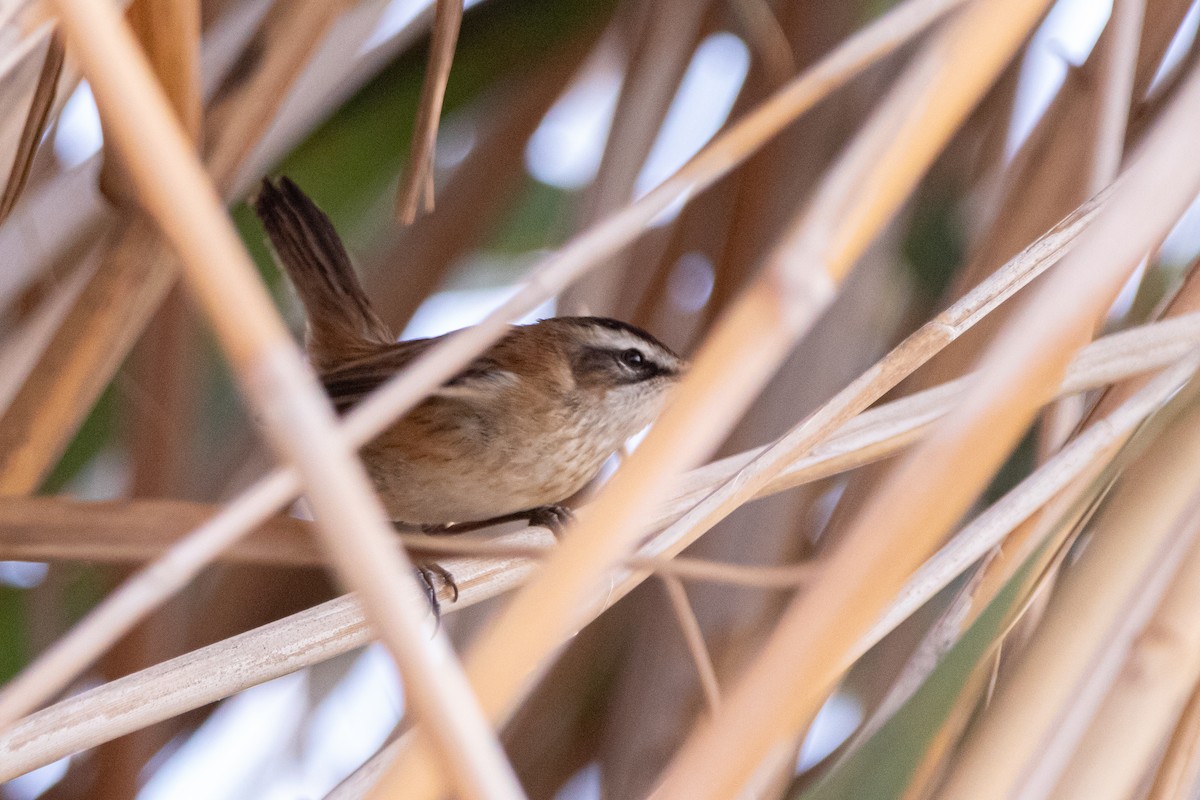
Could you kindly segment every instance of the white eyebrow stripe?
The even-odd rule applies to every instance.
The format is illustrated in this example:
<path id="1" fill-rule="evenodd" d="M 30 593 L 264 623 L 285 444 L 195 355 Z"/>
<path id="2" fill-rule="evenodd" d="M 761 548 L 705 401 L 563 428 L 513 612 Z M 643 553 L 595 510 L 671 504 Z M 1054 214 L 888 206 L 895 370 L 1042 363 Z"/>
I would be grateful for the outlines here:
<path id="1" fill-rule="evenodd" d="M 645 352 L 659 349 L 651 343 L 631 333 L 604 328 L 597 327 L 592 329 L 593 344 L 596 346 L 620 350 L 631 348 L 636 348 Z"/>

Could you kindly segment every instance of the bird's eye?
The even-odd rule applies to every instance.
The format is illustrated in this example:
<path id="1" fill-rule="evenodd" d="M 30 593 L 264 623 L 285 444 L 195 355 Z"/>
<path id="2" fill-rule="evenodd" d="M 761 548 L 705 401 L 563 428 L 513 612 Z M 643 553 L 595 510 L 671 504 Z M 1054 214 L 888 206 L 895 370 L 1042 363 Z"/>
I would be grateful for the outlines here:
<path id="1" fill-rule="evenodd" d="M 621 362 L 626 366 L 635 369 L 642 367 L 645 362 L 645 358 L 640 350 L 632 348 L 623 351 L 619 357 Z"/>

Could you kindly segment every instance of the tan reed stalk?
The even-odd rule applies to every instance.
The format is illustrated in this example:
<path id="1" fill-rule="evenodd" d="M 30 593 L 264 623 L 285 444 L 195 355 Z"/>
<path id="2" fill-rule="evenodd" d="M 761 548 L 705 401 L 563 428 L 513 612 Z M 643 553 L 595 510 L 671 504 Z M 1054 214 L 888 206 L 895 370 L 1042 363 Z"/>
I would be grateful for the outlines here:
<path id="1" fill-rule="evenodd" d="M 1100 107 L 1095 131 L 1090 186 L 1093 192 L 1110 183 L 1119 172 L 1126 141 L 1129 109 L 1137 97 L 1133 94 L 1146 9 L 1146 0 L 1116 0 L 1113 5 L 1113 11 L 1102 35 L 1108 38 L 1102 51 Z"/>
<path id="2" fill-rule="evenodd" d="M 103 267 L 94 274 L 48 342 L 40 348 L 36 365 L 0 415 L 0 494 L 33 493 L 52 468 L 85 414 L 93 405 L 176 280 L 177 267 L 158 233 L 137 214 L 116 217 L 117 232 L 106 253 Z M 275 5 L 255 34 L 263 37 L 265 57 L 242 76 L 242 82 L 216 100 L 203 121 L 203 140 L 206 162 L 223 197 L 229 197 L 235 173 L 266 131 L 275 113 L 320 38 L 308 35 L 309 29 L 323 30 L 338 9 L 335 3 L 305 3 Z M 108 187 L 119 194 L 124 190 L 109 179 Z"/>
<path id="3" fill-rule="evenodd" d="M 399 221 L 410 225 L 415 219 L 423 199 L 425 213 L 434 211 L 434 162 L 436 138 L 447 84 L 463 16 L 463 0 L 435 0 L 435 13 L 428 62 L 422 86 L 407 167 L 396 199 L 396 216 Z"/>
<path id="4" fill-rule="evenodd" d="M 1186 800 L 1193 797 L 1200 786 L 1200 683 L 1192 687 L 1192 693 L 1183 710 L 1171 736 L 1149 792 L 1144 800 Z"/>
<path id="5" fill-rule="evenodd" d="M 273 2 L 255 34 L 261 40 L 257 46 L 261 58 L 248 76 L 242 76 L 216 98 L 206 113 L 203 147 L 206 166 L 213 182 L 226 193 L 232 188 L 253 150 L 259 143 L 288 95 L 286 90 L 305 66 L 333 23 L 350 4 L 345 0 L 290 0 L 285 3 Z"/>
<path id="6" fill-rule="evenodd" d="M 1193 357 L 1188 357 L 1175 366 L 1164 371 L 1074 439 L 953 537 L 910 578 L 879 621 L 851 652 L 849 662 L 857 659 L 973 564 L 996 547 L 1005 546 L 1006 537 L 1023 521 L 1053 499 L 1075 480 L 1093 470 L 1097 460 L 1106 460 L 1132 435 L 1147 417 L 1162 406 L 1195 372 L 1199 362 Z M 1041 543 L 1033 540 L 1021 552 L 1026 556 Z"/>
<path id="7" fill-rule="evenodd" d="M 474 146 L 438 190 L 437 212 L 416 225 L 388 233 L 363 260 L 361 274 L 378 313 L 391 330 L 403 330 L 419 307 L 439 287 L 461 258 L 483 243 L 489 231 L 494 231 L 511 205 L 509 201 L 527 175 L 523 156 L 526 144 L 595 46 L 599 31 L 592 36 L 566 42 L 528 74 L 518 87 L 508 87 L 500 97 L 489 102 L 489 112 Z M 487 186 L 489 191 L 481 197 L 479 186 Z"/>
<path id="8" fill-rule="evenodd" d="M 26 496 L 0 499 L 0 560 L 47 561 L 75 560 L 124 564 L 150 561 L 162 555 L 178 536 L 219 512 L 217 505 L 177 500 L 143 499 L 108 501 L 82 501 L 62 496 Z M 288 516 L 275 516 L 221 555 L 224 562 L 289 567 L 318 567 L 327 564 L 311 522 Z M 742 565 L 687 557 L 665 558 L 635 556 L 625 559 L 624 566 L 672 575 L 686 580 L 767 589 L 795 588 L 807 580 L 811 565 Z M 492 535 L 465 535 L 443 538 L 399 532 L 396 538 L 408 551 L 435 556 L 468 556 L 480 558 L 542 558 L 548 553 L 548 546 L 508 544 Z"/>
<path id="9" fill-rule="evenodd" d="M 1092 106 L 1094 115 L 1085 185 L 1087 194 L 1093 194 L 1109 184 L 1117 177 L 1124 154 L 1129 110 L 1134 99 L 1131 95 L 1145 9 L 1145 0 L 1120 0 L 1113 5 L 1113 10 L 1089 61 L 1097 58 L 1098 96 Z M 1072 433 L 1084 415 L 1083 404 L 1077 400 L 1056 403 L 1044 416 L 1038 436 L 1038 456 L 1041 461 L 1061 446 Z M 1108 309 L 1107 305 L 1094 320 L 1083 320 L 1080 329 L 1080 342 L 1085 343 L 1093 338 Z M 1069 132 L 1061 137 L 1066 140 L 1076 139 Z M 1063 120 L 1064 128 L 1072 121 Z"/>
<path id="10" fill-rule="evenodd" d="M 1064 576 L 1039 628 L 974 728 L 970 731 L 943 787 L 944 797 L 1007 798 L 1020 789 L 1048 793 L 1071 751 L 1076 740 L 1058 737 L 1060 724 L 1069 707 L 1090 701 L 1092 709 L 1101 698 L 1094 689 L 1085 697 L 1079 693 L 1086 682 L 1100 670 L 1099 655 L 1128 619 L 1128 612 L 1147 591 L 1147 581 L 1179 533 L 1178 525 L 1196 498 L 1194 476 L 1200 460 L 1195 444 L 1200 440 L 1200 407 L 1193 396 L 1183 415 L 1173 422 L 1125 472 L 1092 527 L 1088 549 Z M 1114 670 L 1110 669 L 1102 677 L 1111 681 Z"/>
<path id="11" fill-rule="evenodd" d="M 152 69 L 189 139 L 196 143 L 201 133 L 202 109 L 200 78 L 200 54 L 201 14 L 198 0 L 133 0 L 126 12 L 126 18 Z M 115 204 L 123 205 L 132 200 L 132 190 L 113 142 L 105 140 L 100 182 L 101 191 Z"/>
<path id="12" fill-rule="evenodd" d="M 1061 490 L 1058 496 L 1006 536 L 1002 545 L 988 554 L 977 580 L 964 598 L 966 607 L 951 617 L 948 611 L 938 625 L 944 628 L 942 639 L 947 642 L 956 641 L 1022 570 L 1029 574 L 1019 593 L 1044 592 L 1053 581 L 1059 560 L 1055 554 L 1064 552 L 1079 533 L 1085 517 L 1094 506 L 1086 499 L 1103 490 L 1103 474 L 1135 431 L 1131 430 L 1114 439 L 1107 455 L 1103 454 L 1072 483 Z M 1108 427 L 1108 415 L 1134 395 L 1146 382 L 1139 377 L 1117 383 L 1105 390 L 1089 412 L 1081 427 L 1089 438 L 1096 433 L 1090 429 L 1098 420 Z M 1196 280 L 1198 274 L 1193 268 L 1177 293 L 1164 304 L 1161 316 L 1168 317 L 1188 313 L 1200 306 L 1200 280 Z M 958 702 L 964 715 L 974 706 L 974 701 L 963 695 Z M 1033 568 L 1029 568 L 1030 558 L 1036 558 Z"/>
<path id="13" fill-rule="evenodd" d="M 160 556 L 180 535 L 221 511 L 217 506 L 169 500 L 82 502 L 60 497 L 16 497 L 0 501 L 0 559 L 35 560 L 145 561 Z M 794 461 L 755 497 L 760 497 L 823 478 L 888 455 L 905 446 L 950 408 L 964 383 L 958 381 L 869 409 L 830 434 L 812 454 Z M 1200 344 L 1200 314 L 1191 314 L 1161 323 L 1154 323 L 1101 338 L 1075 360 L 1059 392 L 1065 396 L 1166 366 Z M 318 565 L 325 562 L 309 536 L 310 523 L 290 517 L 272 517 L 251 537 L 238 543 L 225 555 L 230 560 L 279 565 Z M 764 448 L 759 448 L 716 461 L 685 476 L 671 497 L 653 516 L 652 527 L 657 529 L 677 519 L 712 487 L 739 473 Z M 409 550 L 444 555 L 534 556 L 544 554 L 544 548 L 523 546 L 488 536 L 441 538 L 399 533 L 398 538 Z M 674 571 L 692 579 L 703 579 L 702 572 L 684 566 L 688 559 L 668 563 L 653 555 L 640 567 Z M 926 566 L 947 557 L 961 563 L 976 558 L 957 544 L 966 537 L 966 528 Z M 690 543 L 690 538 L 677 539 L 672 526 L 657 533 L 653 540 L 655 550 L 669 544 L 672 551 Z M 792 568 L 783 568 L 778 577 L 778 585 L 793 585 Z M 724 565 L 721 580 L 737 582 L 730 572 L 735 565 Z M 929 577 L 924 566 L 912 582 L 919 586 Z M 974 527 L 993 514 L 991 510 L 968 527 Z M 747 568 L 760 577 L 765 567 Z M 170 574 L 170 584 L 179 581 L 178 574 Z M 165 572 L 158 575 L 160 585 L 168 578 Z M 641 558 L 625 559 L 636 566 Z M 1009 501 L 1000 500 L 997 511 Z"/>
<path id="14" fill-rule="evenodd" d="M 0 719 L 12 719 L 29 712 L 61 689 L 135 623 L 193 577 L 200 567 L 218 556 L 226 543 L 238 538 L 243 527 L 255 527 L 273 511 L 275 499 L 287 488 L 272 478 L 200 526 L 205 535 L 187 537 L 170 548 L 167 553 L 105 599 L 67 635 L 61 638 L 0 691 Z M 796 461 L 762 490 L 759 496 L 774 493 L 882 458 L 909 444 L 952 406 L 964 384 L 962 380 L 868 410 L 839 429 L 810 455 Z M 1200 313 L 1104 337 L 1080 354 L 1062 386 L 1064 394 L 1086 390 L 1169 364 L 1200 344 Z M 532 567 L 528 559 L 493 560 L 485 559 L 446 562 L 462 590 L 458 601 L 443 597 L 448 612 L 505 592 L 522 582 Z M 713 487 L 729 479 L 757 453 L 752 451 L 705 466 L 681 481 L 674 498 L 653 515 L 651 526 L 658 530 L 676 520 Z M 671 528 L 654 537 L 641 551 L 654 560 L 681 552 L 692 540 Z M 496 539 L 496 548 L 544 547 L 553 540 L 547 532 L 529 530 Z M 21 523 L 21 509 L 31 510 L 39 500 L 11 500 L 0 507 L 0 530 Z M 937 581 L 922 578 L 900 599 L 915 609 L 923 597 L 936 591 Z M 606 596 L 610 605 L 639 583 L 646 575 L 636 572 Z M 136 522 L 118 513 L 109 524 L 128 531 Z M 951 547 L 943 557 L 957 560 L 959 570 L 970 564 Z M 92 524 L 105 525 L 102 510 L 91 511 Z M 432 541 L 433 546 L 453 550 L 453 539 Z M 933 573 L 949 581 L 956 573 L 939 568 Z M 313 651 L 315 661 L 333 656 Z M 182 514 L 180 522 L 193 518 Z"/>
<path id="15" fill-rule="evenodd" d="M 1188 528 L 1175 533 L 1192 544 L 1172 578 L 1168 589 L 1150 620 L 1144 624 L 1126 653 L 1118 675 L 1078 743 L 1051 796 L 1065 800 L 1121 799 L 1132 796 L 1157 756 L 1161 745 L 1176 723 L 1200 674 L 1200 626 L 1195 610 L 1200 603 L 1200 516 L 1194 511 L 1182 524 Z"/>
<path id="16" fill-rule="evenodd" d="M 31 716 L 0 738 L 0 761 L 23 772 L 76 751 L 221 698 L 252 685 L 348 651 L 370 641 L 370 633 L 354 598 L 348 595 L 251 632 L 173 660 L 67 700 Z M 517 586 L 533 571 L 530 559 L 451 559 L 442 563 L 455 575 L 462 595 L 456 603 L 444 593 L 445 612 L 452 612 Z M 1173 360 L 1200 344 L 1200 314 L 1177 320 L 1160 340 Z M 886 437 L 895 436 L 894 412 L 884 407 L 866 412 L 846 426 L 848 440 L 859 442 L 878 426 Z M 530 528 L 496 538 L 498 547 L 546 549 L 554 540 L 548 531 Z M 650 573 L 636 570 L 623 580 L 617 575 L 612 586 L 594 601 L 593 616 L 617 601 Z M 1077 362 L 1096 361 L 1090 375 L 1104 374 L 1104 381 L 1123 378 L 1129 373 L 1113 372 L 1103 358 L 1095 359 L 1088 355 L 1106 348 L 1103 340 L 1091 346 Z M 919 413 L 919 428 L 953 407 L 954 393 L 936 389 L 925 393 L 937 396 L 936 413 Z M 657 564 L 662 554 L 671 555 L 685 545 L 660 539 L 653 538 L 641 551 Z M 1093 387 L 1086 373 L 1073 371 L 1063 388 L 1078 391 Z M 172 675 L 172 691 L 159 691 L 154 700 L 146 701 L 144 687 L 157 686 L 163 675 Z M 691 504 L 687 493 L 660 517 L 663 526 Z M 913 593 L 935 589 L 927 580 L 895 601 L 913 603 Z M 953 548 L 939 557 L 955 560 L 960 570 L 969 565 Z M 732 465 L 716 475 L 718 482 L 736 468 L 739 458 L 733 457 L 724 461 Z M 276 655 L 289 632 L 295 637 L 284 658 Z M 890 405 L 911 407 L 921 399 L 914 394 Z M 1132 331 L 1110 337 L 1145 342 Z M 932 573 L 953 579 L 953 571 L 930 567 Z M 1113 348 L 1126 356 L 1138 347 Z M 1185 320 L 1191 327 L 1190 334 L 1182 333 Z M 129 696 L 139 696 L 139 703 L 128 703 Z M 398 750 L 398 746 L 385 753 L 388 759 Z M 171 580 L 170 572 L 161 574 L 163 581 Z M 1004 536 L 1004 529 L 986 535 Z M 714 472 L 713 465 L 697 472 Z M 867 421 L 872 416 L 882 424 Z"/>
<path id="17" fill-rule="evenodd" d="M 675 203 L 684 202 L 734 168 L 789 123 L 859 71 L 889 53 L 965 0 L 910 0 L 856 34 L 709 145 L 697 157 L 656 190 L 579 237 L 543 265 L 529 280 L 523 293 L 489 318 L 492 326 L 479 333 L 464 332 L 453 338 L 451 350 L 439 351 L 438 358 L 424 360 L 424 372 L 398 376 L 353 411 L 346 421 L 348 437 L 359 445 L 366 442 L 414 404 L 426 389 L 450 377 L 481 349 L 503 333 L 507 320 L 533 309 L 579 273 L 631 242 L 652 218 Z M 120 636 L 124 628 L 184 585 L 197 571 L 254 526 L 263 522 L 294 497 L 300 486 L 295 471 L 283 470 L 265 478 L 167 555 L 170 564 L 151 565 L 137 584 L 91 615 L 89 630 L 76 636 L 72 644 L 58 648 L 60 670 L 42 670 L 45 681 L 26 669 L 27 684 L 14 684 L 0 695 L 0 726 L 35 707 L 64 685 L 64 674 L 75 674 Z M 32 691 L 34 681 L 41 684 L 42 692 Z M 448 371 L 441 366 L 453 363 Z"/>
<path id="18" fill-rule="evenodd" d="M 1000 551 L 1029 575 L 1006 605 L 1009 631 L 1029 614 L 1032 606 L 1050 585 L 1036 578 L 1057 567 L 1067 551 L 1062 530 L 1076 530 L 1080 519 L 1110 484 L 1106 473 L 1118 456 L 1128 461 L 1125 445 L 1151 415 L 1155 414 L 1195 371 L 1197 360 L 1194 353 L 1161 375 L 1087 430 L 969 524 L 918 571 L 886 615 L 858 649 L 865 652 L 905 618 L 900 614 L 929 599 L 978 559 L 983 563 L 924 634 L 869 718 L 855 734 L 855 742 L 847 747 L 842 759 L 856 751 L 900 710 L 991 602 L 999 590 L 979 588 L 996 576 L 989 569 Z M 982 692 L 993 682 L 1002 644 L 1010 641 L 1010 632 L 1002 632 L 996 639 L 993 653 L 979 657 L 967 687 L 960 693 L 937 734 L 942 749 L 924 754 L 921 766 L 908 785 L 909 794 L 929 789 L 926 782 L 945 771 L 946 748 L 958 741 Z M 1035 512 L 1036 527 L 1029 528 L 1032 495 L 1041 494 L 1039 502 L 1052 501 Z M 1025 532 L 1026 540 L 1013 549 L 1008 542 Z"/>
<path id="19" fill-rule="evenodd" d="M 758 456 L 750 463 L 700 502 L 671 527 L 681 540 L 696 537 L 697 533 L 710 529 L 758 492 L 796 458 L 808 452 L 831 431 L 872 404 L 1043 272 L 1058 261 L 1093 220 L 1109 193 L 1105 192 L 1083 205 L 1059 224 L 997 270 L 959 300 L 908 337 L 882 359 Z"/>
<path id="20" fill-rule="evenodd" d="M 1093 318 L 1146 252 L 1158 242 L 1194 197 L 1200 178 L 1200 165 L 1179 168 L 1200 113 L 1200 77 L 1193 76 L 1164 116 L 1101 217 L 989 348 L 966 400 L 889 478 L 858 516 L 848 536 L 800 599 L 794 601 L 764 650 L 744 674 L 715 719 L 700 726 L 667 773 L 662 796 L 696 798 L 728 795 L 743 783 L 759 758 L 780 738 L 794 736 L 808 722 L 839 673 L 845 655 L 908 576 L 972 502 L 1020 436 L 1071 358 L 1080 319 Z M 1064 296 L 1072 299 L 1071 308 L 1063 309 Z"/>
<path id="21" fill-rule="evenodd" d="M 1055 554 L 1064 552 L 1081 530 L 1085 517 L 1094 506 L 1086 498 L 1095 496 L 1097 491 L 1103 492 L 1102 475 L 1133 434 L 1129 431 L 1112 444 L 1109 455 L 1103 455 L 1070 485 L 1061 490 L 1060 495 L 1006 536 L 1002 547 L 997 547 L 985 559 L 978 579 L 964 598 L 966 607 L 951 619 L 948 611 L 938 625 L 943 628 L 942 639 L 946 642 L 957 641 L 1001 592 L 1012 587 L 1013 580 L 1021 570 L 1028 574 L 1018 592 L 1024 596 L 1036 591 L 1045 594 L 1055 579 L 1059 560 Z M 1106 389 L 1088 412 L 1079 428 L 1086 430 L 1134 395 L 1145 382 L 1142 377 L 1118 383 Z M 1168 317 L 1188 313 L 1200 306 L 1200 283 L 1193 265 L 1178 291 L 1162 304 L 1162 309 L 1155 316 Z M 968 714 L 977 701 L 964 694 L 958 700 L 958 715 Z M 1024 626 L 1033 624 L 1028 613 L 1022 612 Z M 1029 567 L 1031 558 L 1036 558 L 1033 567 Z"/>
<path id="22" fill-rule="evenodd" d="M 1136 431 L 1128 425 L 1114 425 L 1118 406 L 1124 406 L 1146 383 L 1140 377 L 1106 388 L 1081 427 L 1083 439 L 1101 438 L 1110 443 L 1095 452 L 1087 466 L 1048 503 L 1015 528 L 1003 524 L 1000 535 L 985 533 L 990 521 L 998 522 L 1015 510 L 1021 495 L 1043 483 L 1049 463 L 1030 476 L 960 532 L 918 571 L 886 617 L 896 622 L 904 619 L 903 606 L 913 607 L 948 582 L 942 579 L 923 589 L 919 587 L 940 569 L 957 576 L 953 551 L 974 539 L 998 545 L 984 556 L 982 568 L 927 633 L 882 702 L 854 738 L 862 743 L 892 716 L 949 650 L 1022 570 L 1029 575 L 1019 589 L 1021 595 L 1045 591 L 1051 580 L 1048 570 L 1054 570 L 1093 504 L 1096 493 L 1105 491 L 1105 474 Z M 957 742 L 983 688 L 961 692 L 956 707 L 938 735 L 938 739 Z M 1166 317 L 1185 314 L 1200 305 L 1200 282 L 1192 270 L 1160 315 Z M 939 753 L 928 752 L 921 763 L 926 775 L 910 781 L 908 792 L 917 792 L 946 767 L 944 747 Z M 965 558 L 983 555 L 984 547 L 968 548 Z M 1068 451 L 1076 450 L 1083 442 L 1077 439 L 1068 446 Z M 911 589 L 917 589 L 917 597 L 905 597 Z M 986 678 L 986 668 L 981 664 L 977 671 Z M 893 625 L 876 625 L 886 633 Z M 1065 451 L 1056 457 L 1059 462 L 1069 454 Z M 1024 621 L 1028 612 L 1017 611 Z"/>
<path id="23" fill-rule="evenodd" d="M 652 502 L 677 474 L 690 467 L 715 447 L 798 339 L 836 294 L 836 287 L 865 248 L 908 195 L 921 175 L 1007 62 L 1045 7 L 1043 0 L 1001 4 L 985 0 L 964 10 L 924 49 L 830 173 L 811 204 L 771 252 L 759 278 L 731 307 L 701 348 L 676 397 L 635 452 L 580 517 L 575 531 L 471 646 L 464 660 L 483 707 L 498 724 L 508 717 L 558 647 L 583 621 L 588 598 L 601 587 L 611 566 L 639 543 Z M 442 791 L 427 754 L 413 756 L 407 769 L 402 762 L 381 782 L 380 792 L 403 790 L 411 798 L 430 798 Z"/>
<path id="24" fill-rule="evenodd" d="M 666 594 L 698 674 L 710 712 L 714 712 L 720 707 L 720 690 L 715 668 L 705 642 L 702 630 L 688 599 L 683 583 L 673 575 L 660 574 L 659 578 Z"/>
<path id="25" fill-rule="evenodd" d="M 1144 21 L 1134 85 L 1132 95 L 1140 100 L 1145 98 L 1151 83 L 1160 68 L 1167 49 L 1179 30 L 1191 6 L 1187 0 L 1168 0 L 1164 2 L 1156 2 Z"/>
<path id="26" fill-rule="evenodd" d="M 729 5 L 736 18 L 741 34 L 757 57 L 763 64 L 766 72 L 773 84 L 781 85 L 796 72 L 796 60 L 789 41 L 771 5 L 765 0 L 731 0 Z"/>
<path id="27" fill-rule="evenodd" d="M 436 739 L 442 767 L 464 794 L 474 797 L 521 797 L 523 793 L 489 726 L 484 722 L 445 637 L 429 637 L 425 601 L 411 574 L 405 584 L 406 558 L 391 545 L 383 508 L 370 490 L 364 470 L 336 430 L 334 415 L 277 314 L 199 161 L 120 17 L 110 6 L 79 0 L 57 0 L 55 6 L 107 119 L 107 131 L 120 149 L 142 202 L 182 257 L 185 278 L 212 322 L 218 338 L 277 451 L 300 469 L 328 548 L 340 574 L 361 593 L 365 610 L 403 672 L 409 697 Z"/>
<path id="28" fill-rule="evenodd" d="M 636 181 L 646 162 L 698 42 L 704 19 L 713 4 L 711 0 L 665 0 L 647 5 L 629 1 L 620 8 L 610 33 L 616 40 L 625 39 L 619 49 L 627 52 L 622 66 L 623 78 L 601 160 L 595 177 L 580 200 L 578 228 L 586 228 L 633 200 Z M 630 283 L 636 252 L 626 251 L 613 258 L 601 269 L 592 270 L 564 292 L 557 305 L 563 314 L 589 308 L 593 313 L 616 314 L 621 290 Z M 633 275 L 643 266 L 639 264 L 633 268 Z"/>
<path id="29" fill-rule="evenodd" d="M 56 97 L 56 86 L 62 71 L 64 50 L 61 38 L 53 22 L 44 22 L 37 31 L 26 36 L 21 44 L 5 54 L 7 63 L 0 71 L 0 107 L 13 110 L 4 125 L 14 125 L 20 120 L 20 129 L 5 175 L 0 171 L 0 223 L 7 219 L 25 188 Z M 16 108 L 23 109 L 23 120 L 16 119 Z"/>

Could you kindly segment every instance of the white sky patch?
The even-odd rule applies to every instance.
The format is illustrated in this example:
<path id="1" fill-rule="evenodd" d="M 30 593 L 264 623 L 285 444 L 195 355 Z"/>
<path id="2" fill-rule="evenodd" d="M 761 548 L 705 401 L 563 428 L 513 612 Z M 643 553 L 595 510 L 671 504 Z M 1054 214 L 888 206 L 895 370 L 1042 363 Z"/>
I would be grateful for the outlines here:
<path id="1" fill-rule="evenodd" d="M 403 699 L 399 691 L 400 678 L 393 661 L 382 646 L 375 644 L 365 649 L 345 676 L 320 704 L 312 717 L 298 768 L 307 791 L 315 796 L 322 796 L 348 776 L 380 748 L 403 715 Z"/>
<path id="2" fill-rule="evenodd" d="M 401 339 L 421 338 L 439 335 L 478 323 L 518 292 L 520 286 L 504 286 L 506 287 L 448 290 L 434 294 L 421 305 L 404 331 Z M 516 322 L 522 324 L 555 315 L 555 301 L 548 301 Z"/>
<path id="3" fill-rule="evenodd" d="M 89 84 L 82 80 L 75 91 L 67 101 L 59 117 L 54 140 L 54 151 L 64 169 L 71 169 L 86 161 L 99 151 L 103 144 L 103 134 L 98 110 Z"/>
<path id="4" fill-rule="evenodd" d="M 224 702 L 193 736 L 165 747 L 161 764 L 151 763 L 152 778 L 138 795 L 139 800 L 278 800 L 324 796 L 380 748 L 401 717 L 403 708 L 398 671 L 384 650 L 376 645 L 367 647 L 311 714 L 306 715 L 309 699 L 307 670 L 252 688 Z"/>
<path id="5" fill-rule="evenodd" d="M 1182 265 L 1196 256 L 1200 251 L 1200 199 L 1195 199 L 1169 234 L 1160 250 L 1160 259 L 1164 262 L 1173 263 Z"/>
<path id="6" fill-rule="evenodd" d="M 280 758 L 302 720 L 305 704 L 306 673 L 298 672 L 254 687 L 221 703 L 204 724 L 156 771 L 138 795 L 138 800 L 242 800 L 267 797 L 259 788 Z"/>
<path id="7" fill-rule="evenodd" d="M 432 0 L 392 0 L 381 13 L 375 28 L 359 49 L 359 55 L 364 54 L 389 41 L 398 35 L 416 19 L 423 11 L 432 6 Z M 483 0 L 464 0 L 464 10 L 471 8 Z"/>
<path id="8" fill-rule="evenodd" d="M 1021 67 L 1021 76 L 1009 131 L 1008 154 L 1013 155 L 1034 128 L 1066 77 L 1069 64 L 1081 65 L 1090 53 L 1111 12 L 1111 0 L 1058 0 L 1032 39 Z"/>
<path id="9" fill-rule="evenodd" d="M 65 493 L 79 500 L 106 500 L 126 496 L 132 479 L 132 468 L 127 451 L 115 445 L 104 448 L 85 464 L 69 482 L 65 488 Z"/>
<path id="10" fill-rule="evenodd" d="M 708 36 L 698 47 L 686 71 L 645 164 L 635 184 L 635 195 L 640 197 L 662 182 L 686 163 L 713 137 L 727 119 L 748 72 L 750 61 L 748 47 L 734 34 L 723 32 Z"/>
<path id="11" fill-rule="evenodd" d="M 797 771 L 804 771 L 814 766 L 831 753 L 854 732 L 863 720 L 863 711 L 857 699 L 850 695 L 839 692 L 831 697 L 820 710 L 814 720 L 801 747 L 797 764 Z"/>
<path id="12" fill-rule="evenodd" d="M 48 565 L 44 563 L 23 561 L 0 561 L 0 584 L 25 589 L 36 587 L 43 581 L 48 571 Z"/>
<path id="13" fill-rule="evenodd" d="M 696 312 L 703 308 L 710 298 L 714 284 L 714 268 L 712 262 L 701 252 L 690 252 L 682 255 L 675 264 L 669 277 L 667 286 L 668 294 L 675 306 L 684 312 Z"/>
<path id="14" fill-rule="evenodd" d="M 473 150 L 477 142 L 477 122 L 474 116 L 466 113 L 459 113 L 446 118 L 439 127 L 435 150 L 435 166 L 441 170 L 451 169 L 458 166 Z"/>
<path id="15" fill-rule="evenodd" d="M 1168 46 L 1161 64 L 1150 84 L 1147 94 L 1153 94 L 1159 83 L 1177 67 L 1190 49 L 1200 27 L 1200 1 L 1192 4 Z"/>
<path id="16" fill-rule="evenodd" d="M 48 790 L 65 776 L 69 765 L 69 756 L 7 781 L 3 786 L 7 796 L 11 796 L 12 800 L 33 800 Z"/>
<path id="17" fill-rule="evenodd" d="M 601 787 L 601 770 L 599 764 L 592 762 L 583 767 L 564 783 L 555 795 L 555 800 L 596 800 L 602 796 Z"/>
<path id="18" fill-rule="evenodd" d="M 360 48 L 360 54 L 365 53 L 389 41 L 412 23 L 420 13 L 431 5 L 431 0 L 393 0 L 383 9 L 375 28 L 365 41 Z"/>
<path id="19" fill-rule="evenodd" d="M 621 84 L 621 71 L 610 54 L 606 57 L 593 60 L 569 89 L 549 110 L 527 145 L 526 163 L 529 174 L 543 183 L 567 190 L 579 189 L 591 183 L 599 167 L 604 147 L 611 125 Z"/>

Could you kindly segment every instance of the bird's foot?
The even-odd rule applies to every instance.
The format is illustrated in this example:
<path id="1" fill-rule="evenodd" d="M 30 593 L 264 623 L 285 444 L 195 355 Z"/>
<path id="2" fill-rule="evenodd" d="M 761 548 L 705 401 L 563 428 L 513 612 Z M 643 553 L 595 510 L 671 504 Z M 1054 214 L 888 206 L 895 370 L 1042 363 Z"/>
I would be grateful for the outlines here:
<path id="1" fill-rule="evenodd" d="M 556 538 L 561 538 L 562 530 L 575 519 L 573 512 L 564 505 L 552 504 L 487 519 L 466 522 L 420 525 L 421 532 L 430 535 L 448 535 L 459 534 L 494 526 L 502 523 L 523 520 L 527 521 L 529 526 L 545 527 L 553 533 Z"/>
<path id="2" fill-rule="evenodd" d="M 528 513 L 529 526 L 546 527 L 557 539 L 561 539 L 564 530 L 574 519 L 574 513 L 564 505 L 546 505 L 531 509 Z"/>

